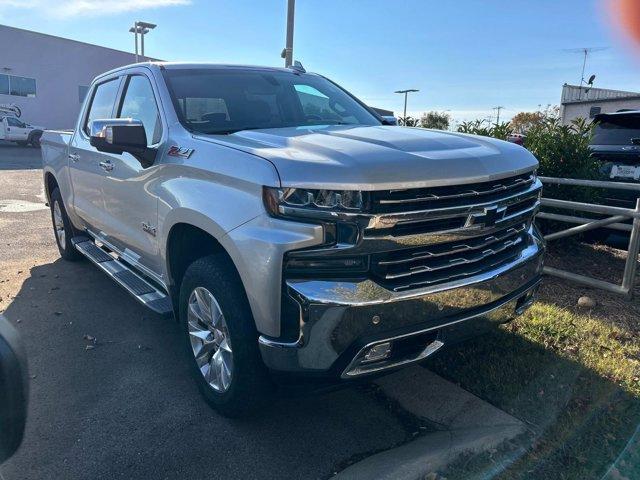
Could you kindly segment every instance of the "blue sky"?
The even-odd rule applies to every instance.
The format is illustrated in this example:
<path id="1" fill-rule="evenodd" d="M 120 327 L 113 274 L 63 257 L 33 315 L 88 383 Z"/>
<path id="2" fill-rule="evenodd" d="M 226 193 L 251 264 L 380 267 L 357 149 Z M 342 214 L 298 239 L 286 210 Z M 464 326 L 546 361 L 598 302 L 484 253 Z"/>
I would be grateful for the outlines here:
<path id="1" fill-rule="evenodd" d="M 487 117 L 496 105 L 506 106 L 503 115 L 508 118 L 519 111 L 537 109 L 539 105 L 558 104 L 563 82 L 575 83 L 579 80 L 582 61 L 580 54 L 567 50 L 582 47 L 609 47 L 591 55 L 586 74 L 597 73 L 596 86 L 627 90 L 640 90 L 640 53 L 632 51 L 616 34 L 604 7 L 604 0 L 461 0 L 450 1 L 412 0 L 297 0 L 294 56 L 302 61 L 307 69 L 327 75 L 370 104 L 401 113 L 403 99 L 392 91 L 404 88 L 419 88 L 420 92 L 410 97 L 409 110 L 414 115 L 427 110 L 449 110 L 456 120 Z M 158 23 L 158 28 L 147 36 L 147 54 L 164 59 L 275 65 L 281 65 L 280 53 L 284 45 L 286 0 L 113 0 L 106 2 L 90 0 L 0 0 L 0 23 L 124 50 L 133 50 L 133 37 L 127 30 L 135 19 Z"/>

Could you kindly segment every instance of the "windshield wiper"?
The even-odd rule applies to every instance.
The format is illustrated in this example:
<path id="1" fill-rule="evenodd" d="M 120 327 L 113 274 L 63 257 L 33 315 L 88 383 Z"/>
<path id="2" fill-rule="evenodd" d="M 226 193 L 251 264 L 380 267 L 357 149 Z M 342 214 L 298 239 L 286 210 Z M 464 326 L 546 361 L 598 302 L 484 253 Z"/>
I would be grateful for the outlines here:
<path id="1" fill-rule="evenodd" d="M 223 130 L 215 130 L 205 131 L 201 133 L 208 134 L 214 134 L 227 135 L 235 133 L 242 131 L 253 130 L 267 128 L 269 127 L 238 127 L 240 128 L 235 128 Z"/>

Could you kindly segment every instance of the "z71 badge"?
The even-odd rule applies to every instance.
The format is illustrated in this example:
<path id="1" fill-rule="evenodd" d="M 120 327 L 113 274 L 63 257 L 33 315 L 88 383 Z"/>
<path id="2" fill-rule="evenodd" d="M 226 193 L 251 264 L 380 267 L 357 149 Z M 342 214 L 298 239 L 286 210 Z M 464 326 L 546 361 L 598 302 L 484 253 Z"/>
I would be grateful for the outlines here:
<path id="1" fill-rule="evenodd" d="M 175 145 L 170 147 L 167 153 L 167 155 L 177 157 L 189 158 L 194 151 L 194 149 L 188 148 L 183 148 Z"/>

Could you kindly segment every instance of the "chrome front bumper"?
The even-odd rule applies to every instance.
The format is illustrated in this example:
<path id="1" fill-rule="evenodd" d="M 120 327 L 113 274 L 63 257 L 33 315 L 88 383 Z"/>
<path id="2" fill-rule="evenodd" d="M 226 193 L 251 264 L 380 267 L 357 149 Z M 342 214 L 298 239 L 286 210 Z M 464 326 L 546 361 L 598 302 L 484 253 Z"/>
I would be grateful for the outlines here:
<path id="1" fill-rule="evenodd" d="M 534 241 L 512 262 L 484 274 L 424 288 L 398 292 L 387 290 L 373 281 L 287 280 L 287 291 L 300 305 L 300 336 L 296 342 L 283 342 L 262 335 L 259 340 L 260 349 L 265 364 L 274 371 L 326 375 L 349 378 L 384 370 L 421 360 L 445 345 L 479 334 L 490 326 L 510 320 L 523 311 L 533 302 L 542 271 L 544 244 L 538 236 L 534 236 Z M 392 357 L 376 362 L 363 362 L 363 357 L 370 348 L 386 342 L 391 342 Z"/>

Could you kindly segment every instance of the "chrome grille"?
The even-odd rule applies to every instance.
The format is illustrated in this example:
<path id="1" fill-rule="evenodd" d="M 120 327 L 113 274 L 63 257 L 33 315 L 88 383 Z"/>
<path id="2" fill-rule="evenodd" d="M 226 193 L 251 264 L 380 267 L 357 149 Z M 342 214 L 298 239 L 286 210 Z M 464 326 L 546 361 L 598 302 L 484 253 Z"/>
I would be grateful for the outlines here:
<path id="1" fill-rule="evenodd" d="M 373 213 L 386 213 L 413 210 L 434 209 L 473 203 L 488 202 L 499 199 L 505 196 L 525 191 L 535 182 L 535 176 L 530 172 L 525 174 L 514 176 L 501 180 L 463 185 L 416 189 L 388 190 L 372 192 L 371 201 Z"/>
<path id="2" fill-rule="evenodd" d="M 444 282 L 479 274 L 514 260 L 528 243 L 526 236 L 527 224 L 519 224 L 491 234 L 470 238 L 463 241 L 444 243 L 371 255 L 372 274 L 385 286 L 396 291 Z"/>
<path id="3" fill-rule="evenodd" d="M 396 247 L 373 253 L 370 258 L 371 274 L 382 285 L 396 291 L 437 284 L 484 273 L 515 260 L 531 241 L 528 231 L 532 220 L 539 206 L 540 184 L 532 172 L 496 181 L 467 185 L 422 189 L 379 191 L 372 193 L 372 210 L 388 221 L 379 221 L 376 227 L 365 230 L 364 240 L 385 240 Z"/>

